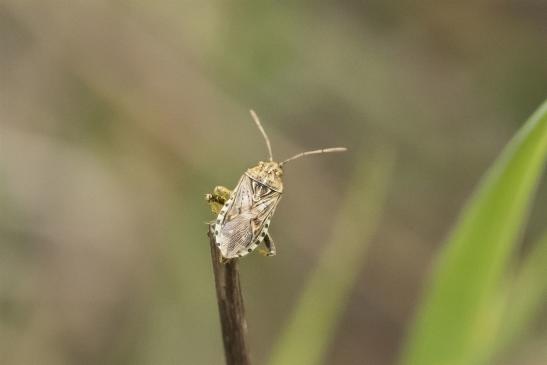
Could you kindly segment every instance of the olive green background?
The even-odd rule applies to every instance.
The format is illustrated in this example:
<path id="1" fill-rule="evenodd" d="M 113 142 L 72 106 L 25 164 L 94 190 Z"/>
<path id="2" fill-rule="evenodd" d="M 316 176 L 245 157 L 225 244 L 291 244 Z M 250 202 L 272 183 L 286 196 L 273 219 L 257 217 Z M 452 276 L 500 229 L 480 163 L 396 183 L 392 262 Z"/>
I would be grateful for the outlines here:
<path id="1" fill-rule="evenodd" d="M 547 95 L 547 3 L 540 1 L 411 2 L 209 1 L 32 1 L 2 0 L 0 8 L 0 363 L 13 365 L 116 364 L 222 364 L 223 356 L 205 224 L 212 217 L 202 197 L 218 184 L 233 188 L 243 171 L 267 156 L 267 149 L 247 110 L 256 109 L 272 142 L 274 158 L 281 159 L 305 150 L 339 145 L 349 147 L 348 153 L 309 157 L 286 165 L 284 195 L 270 228 L 279 252 L 273 259 L 251 254 L 240 262 L 252 353 L 256 364 L 266 364 L 327 243 L 333 265 L 345 266 L 346 236 L 363 244 L 353 265 L 347 296 L 337 304 L 337 314 L 321 359 L 324 364 L 396 364 L 434 258 L 470 193 L 502 148 Z M 533 365 L 547 363 L 545 307 L 526 338 L 507 355 L 503 364 Z M 547 217 L 547 189 L 541 183 L 519 255 L 528 253 L 530 245 L 544 230 Z M 340 223 L 340 212 L 354 212 L 347 226 Z"/>

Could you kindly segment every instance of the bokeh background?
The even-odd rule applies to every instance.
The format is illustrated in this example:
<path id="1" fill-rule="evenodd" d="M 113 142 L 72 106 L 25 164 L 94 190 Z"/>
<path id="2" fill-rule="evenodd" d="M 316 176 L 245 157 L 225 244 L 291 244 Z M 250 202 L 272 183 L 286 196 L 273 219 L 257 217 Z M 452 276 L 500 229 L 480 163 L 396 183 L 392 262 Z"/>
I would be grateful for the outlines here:
<path id="1" fill-rule="evenodd" d="M 331 333 L 323 364 L 395 364 L 436 253 L 473 188 L 506 143 L 547 94 L 547 3 L 540 0 L 403 2 L 365 1 L 326 2 L 224 1 L 37 1 L 1 0 L 0 13 L 0 363 L 12 365 L 115 364 L 222 364 L 223 354 L 205 224 L 212 217 L 202 197 L 217 184 L 233 187 L 243 170 L 266 157 L 266 148 L 247 111 L 256 108 L 272 141 L 275 158 L 281 159 L 304 150 L 341 145 L 349 147 L 349 153 L 320 156 L 288 164 L 285 173 L 286 193 L 270 228 L 279 250 L 275 259 L 252 254 L 240 262 L 253 357 L 258 365 L 266 363 L 324 247 L 328 243 L 343 202 L 366 207 L 364 196 L 350 193 L 356 172 L 363 166 L 390 164 L 385 197 L 350 290 Z M 504 360 L 505 364 L 546 364 L 547 321 L 537 320 L 528 337 Z M 547 215 L 546 183 L 541 184 L 521 251 L 544 229 Z M 365 225 L 369 217 L 353 216 Z"/>

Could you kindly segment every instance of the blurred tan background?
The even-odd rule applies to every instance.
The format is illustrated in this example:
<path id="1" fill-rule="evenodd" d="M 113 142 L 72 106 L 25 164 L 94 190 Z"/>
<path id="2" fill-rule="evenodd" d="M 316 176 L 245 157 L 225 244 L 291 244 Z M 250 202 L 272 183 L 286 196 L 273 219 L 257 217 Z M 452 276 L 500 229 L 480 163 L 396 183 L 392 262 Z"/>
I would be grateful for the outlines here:
<path id="1" fill-rule="evenodd" d="M 274 156 L 280 159 L 305 150 L 338 145 L 348 146 L 350 153 L 309 158 L 287 166 L 285 174 L 286 193 L 270 228 L 279 249 L 275 259 L 253 254 L 241 262 L 252 352 L 257 364 L 264 364 L 329 234 L 351 178 L 358 165 L 374 159 L 376 149 L 391 149 L 397 156 L 387 202 L 353 290 L 334 333 L 325 364 L 394 364 L 434 255 L 472 189 L 503 146 L 547 94 L 547 2 L 538 0 L 439 2 L 331 1 L 327 2 L 175 1 L 39 1 L 1 0 L 0 13 L 0 364 L 18 365 L 109 364 L 222 364 L 223 356 L 205 222 L 212 218 L 202 196 L 218 184 L 233 187 L 242 171 L 266 156 L 266 148 L 247 111 L 256 109 L 272 141 Z M 506 364 L 533 364 L 532 354 L 546 343 L 547 323 L 538 323 L 533 336 Z M 541 231 L 547 215 L 547 193 L 543 182 L 529 228 L 530 238 Z"/>

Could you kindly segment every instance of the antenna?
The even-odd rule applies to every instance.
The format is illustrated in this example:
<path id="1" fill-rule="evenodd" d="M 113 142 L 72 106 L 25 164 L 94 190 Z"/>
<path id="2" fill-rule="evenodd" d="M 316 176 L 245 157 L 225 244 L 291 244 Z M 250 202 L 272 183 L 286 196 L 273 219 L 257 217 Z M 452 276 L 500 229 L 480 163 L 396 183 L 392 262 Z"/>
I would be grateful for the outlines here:
<path id="1" fill-rule="evenodd" d="M 250 113 L 253 119 L 263 136 L 265 140 L 268 149 L 269 155 L 269 161 L 273 161 L 273 158 L 271 146 L 269 139 L 265 131 L 262 126 L 258 117 L 256 113 L 251 108 Z"/>
<path id="2" fill-rule="evenodd" d="M 335 152 L 342 152 L 347 151 L 347 148 L 343 147 L 336 147 L 332 148 L 329 148 L 323 149 L 304 152 L 300 153 L 289 158 L 279 164 L 281 166 L 285 164 L 290 161 L 309 155 L 310 155 Z"/>

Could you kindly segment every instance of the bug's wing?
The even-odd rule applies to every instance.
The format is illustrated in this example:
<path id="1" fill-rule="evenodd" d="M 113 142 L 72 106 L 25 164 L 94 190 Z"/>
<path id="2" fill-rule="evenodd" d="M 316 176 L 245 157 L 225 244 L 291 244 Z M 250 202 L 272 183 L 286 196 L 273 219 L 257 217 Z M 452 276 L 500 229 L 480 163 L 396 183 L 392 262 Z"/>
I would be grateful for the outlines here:
<path id="1" fill-rule="evenodd" d="M 281 198 L 281 193 L 270 190 L 267 196 L 263 196 L 252 208 L 252 216 L 254 217 L 251 221 L 251 229 L 253 233 L 251 244 L 238 253 L 238 256 L 244 256 L 251 252 L 264 240 L 267 235 L 271 218 Z"/>
<path id="2" fill-rule="evenodd" d="M 250 211 L 252 204 L 252 188 L 251 179 L 243 175 L 235 188 L 231 197 L 225 204 L 216 221 L 215 230 L 216 243 L 224 257 L 228 258 L 237 257 L 237 253 L 246 245 L 250 245 L 252 238 L 252 230 L 250 227 L 250 222 L 252 218 Z"/>
<path id="3" fill-rule="evenodd" d="M 223 256 L 227 258 L 239 257 L 243 256 L 252 251 L 263 238 L 262 232 L 264 231 L 265 223 L 272 214 L 280 198 L 281 194 L 270 189 L 256 182 L 244 174 L 234 192 L 233 197 L 229 199 L 218 218 L 215 228 L 215 232 L 217 244 Z"/>
<path id="4" fill-rule="evenodd" d="M 248 210 L 251 208 L 253 201 L 253 180 L 246 175 L 242 175 L 238 184 L 234 190 L 233 202 L 232 206 L 228 207 L 227 219 L 230 219 L 241 212 L 241 211 Z M 233 206 L 236 209 L 232 209 Z"/>
<path id="5" fill-rule="evenodd" d="M 281 198 L 281 193 L 278 192 L 271 189 L 268 189 L 252 207 L 255 217 L 253 221 L 253 233 L 255 238 L 259 238 L 261 242 L 267 232 L 267 226 Z"/>

